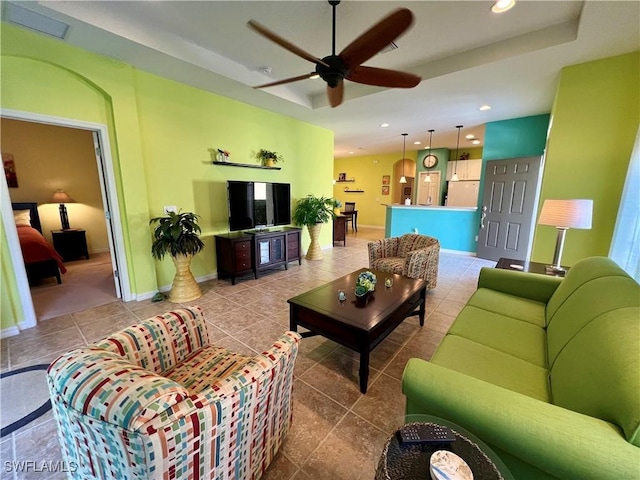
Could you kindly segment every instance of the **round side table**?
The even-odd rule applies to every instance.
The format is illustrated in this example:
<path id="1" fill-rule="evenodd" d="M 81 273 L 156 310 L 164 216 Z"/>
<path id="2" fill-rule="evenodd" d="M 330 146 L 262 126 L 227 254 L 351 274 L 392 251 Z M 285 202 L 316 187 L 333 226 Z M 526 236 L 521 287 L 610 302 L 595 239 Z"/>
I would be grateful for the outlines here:
<path id="1" fill-rule="evenodd" d="M 507 468 L 489 447 L 463 428 L 443 419 L 426 415 L 408 415 L 405 425 L 420 424 L 429 426 L 444 425 L 451 428 L 456 437 L 456 441 L 446 445 L 423 444 L 419 445 L 401 445 L 395 432 L 389 437 L 383 449 L 376 473 L 375 480 L 430 480 L 430 457 L 436 450 L 450 450 L 464 460 L 472 470 L 475 479 L 492 480 L 514 480 Z"/>

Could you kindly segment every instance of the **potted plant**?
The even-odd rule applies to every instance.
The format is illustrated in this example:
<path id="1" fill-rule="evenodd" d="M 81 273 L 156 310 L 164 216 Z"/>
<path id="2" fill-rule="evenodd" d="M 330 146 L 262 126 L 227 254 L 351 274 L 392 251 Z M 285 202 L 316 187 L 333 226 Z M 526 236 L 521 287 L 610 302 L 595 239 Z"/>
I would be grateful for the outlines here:
<path id="1" fill-rule="evenodd" d="M 156 224 L 153 233 L 153 241 L 151 251 L 153 257 L 159 260 L 163 259 L 165 254 L 170 255 L 176 268 L 176 273 L 168 300 L 175 303 L 188 302 L 200 297 L 202 293 L 190 269 L 191 257 L 202 250 L 204 246 L 198 235 L 202 231 L 197 222 L 198 215 L 190 212 L 168 212 L 167 216 L 152 218 L 148 224 Z"/>
<path id="2" fill-rule="evenodd" d="M 311 243 L 305 257 L 308 260 L 321 260 L 323 257 L 318 240 L 322 224 L 335 217 L 334 208 L 337 201 L 331 198 L 322 196 L 318 197 L 312 195 L 308 195 L 298 201 L 293 212 L 293 221 L 296 225 L 303 226 L 307 226 L 311 240 Z"/>
<path id="3" fill-rule="evenodd" d="M 342 202 L 336 199 L 334 199 L 334 213 L 336 216 L 341 214 Z"/>
<path id="4" fill-rule="evenodd" d="M 277 153 L 278 152 L 271 151 L 264 149 L 260 149 L 255 155 L 256 159 L 264 166 L 272 167 L 279 162 L 284 162 L 282 155 Z"/>

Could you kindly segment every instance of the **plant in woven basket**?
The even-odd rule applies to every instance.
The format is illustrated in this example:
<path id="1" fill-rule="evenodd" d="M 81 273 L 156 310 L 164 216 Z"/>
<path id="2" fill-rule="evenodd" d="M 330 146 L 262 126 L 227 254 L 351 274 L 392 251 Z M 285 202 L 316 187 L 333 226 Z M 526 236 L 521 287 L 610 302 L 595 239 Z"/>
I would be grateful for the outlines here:
<path id="1" fill-rule="evenodd" d="M 151 218 L 149 224 L 156 224 L 153 233 L 153 241 L 151 251 L 153 257 L 160 260 L 164 258 L 165 254 L 170 255 L 176 267 L 176 273 L 169 297 L 169 301 L 180 303 L 193 300 L 201 296 L 201 291 L 190 270 L 191 257 L 199 252 L 205 247 L 199 236 L 201 229 L 197 222 L 199 216 L 190 212 L 168 212 L 167 216 Z"/>
<path id="2" fill-rule="evenodd" d="M 335 218 L 334 206 L 336 205 L 336 201 L 330 197 L 308 195 L 298 201 L 293 212 L 292 219 L 295 224 L 301 226 L 307 226 L 311 240 L 311 242 L 305 258 L 309 260 L 319 260 L 323 258 L 318 239 L 319 237 L 321 225 L 331 219 Z"/>

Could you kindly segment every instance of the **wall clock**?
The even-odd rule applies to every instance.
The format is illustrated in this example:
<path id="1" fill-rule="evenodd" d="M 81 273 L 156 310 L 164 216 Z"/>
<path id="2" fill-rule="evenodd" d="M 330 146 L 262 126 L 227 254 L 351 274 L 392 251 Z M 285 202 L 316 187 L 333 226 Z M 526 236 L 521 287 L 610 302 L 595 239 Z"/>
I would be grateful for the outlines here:
<path id="1" fill-rule="evenodd" d="M 436 166 L 438 162 L 438 157 L 435 155 L 431 154 L 424 156 L 423 162 L 423 166 L 426 168 L 432 168 Z"/>

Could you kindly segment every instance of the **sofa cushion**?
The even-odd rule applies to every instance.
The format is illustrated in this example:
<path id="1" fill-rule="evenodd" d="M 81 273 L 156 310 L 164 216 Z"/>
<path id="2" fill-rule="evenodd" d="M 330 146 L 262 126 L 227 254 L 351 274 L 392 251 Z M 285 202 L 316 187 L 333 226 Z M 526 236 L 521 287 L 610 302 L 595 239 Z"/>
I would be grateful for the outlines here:
<path id="1" fill-rule="evenodd" d="M 203 349 L 171 370 L 165 372 L 165 376 L 186 388 L 193 395 L 201 392 L 215 383 L 231 375 L 242 368 L 254 358 L 232 352 L 223 347 L 208 346 Z"/>
<path id="2" fill-rule="evenodd" d="M 571 296 L 584 285 L 595 279 L 614 277 L 631 278 L 617 264 L 606 257 L 590 257 L 580 261 L 573 266 L 564 279 L 557 288 L 547 304 L 547 324 L 550 325 L 560 308 L 567 300 Z M 604 298 L 604 294 L 600 294 L 597 299 Z"/>
<path id="3" fill-rule="evenodd" d="M 425 248 L 437 241 L 435 238 L 419 234 L 405 234 L 400 237 L 398 246 L 398 250 L 397 257 L 406 257 L 409 252 L 419 249 Z"/>
<path id="4" fill-rule="evenodd" d="M 202 310 L 198 307 L 186 307 L 155 316 L 117 332 L 93 345 L 97 348 L 113 352 L 128 359 L 132 363 L 154 372 L 160 374 L 172 368 L 206 345 L 210 344 L 209 334 L 207 329 Z"/>
<path id="5" fill-rule="evenodd" d="M 406 260 L 405 258 L 395 257 L 384 257 L 376 260 L 371 263 L 370 268 L 387 272 L 402 275 L 403 273 L 403 268 L 405 264 Z"/>
<path id="6" fill-rule="evenodd" d="M 485 288 L 479 288 L 468 301 L 467 305 L 474 306 L 492 312 L 524 321 L 539 327 L 545 327 L 546 323 L 545 318 L 545 311 L 546 305 L 540 302 L 500 292 Z"/>
<path id="7" fill-rule="evenodd" d="M 553 403 L 575 411 L 611 422 L 621 427 L 627 440 L 635 445 L 640 447 L 640 321 L 640 307 L 628 307 L 604 313 L 587 324 L 571 339 L 558 355 L 551 372 L 551 386 Z"/>
<path id="8" fill-rule="evenodd" d="M 626 276 L 608 276 L 590 279 L 579 286 L 557 307 L 554 314 L 550 317 L 547 331 L 548 339 L 549 366 L 553 365 L 558 355 L 571 340 L 576 335 L 592 320 L 602 314 L 623 307 L 637 307 L 640 302 L 640 296 L 637 282 Z"/>
<path id="9" fill-rule="evenodd" d="M 545 330 L 528 322 L 515 319 L 509 316 L 503 315 L 471 306 L 467 306 L 462 310 L 449 330 L 449 334 L 460 336 L 528 362 L 543 368 L 547 368 L 546 357 L 546 337 Z"/>
<path id="10" fill-rule="evenodd" d="M 51 392 L 57 392 L 68 407 L 91 417 L 131 430 L 135 430 L 157 415 L 188 397 L 189 393 L 183 386 L 167 378 L 157 375 L 134 364 L 114 353 L 93 348 L 84 348 L 72 351 L 58 358 L 49 366 L 48 375 Z"/>
<path id="11" fill-rule="evenodd" d="M 545 402 L 550 402 L 548 382 L 548 371 L 531 363 L 465 338 L 454 335 L 448 334 L 443 340 L 431 359 L 434 363 L 516 392 L 521 393 Z"/>

